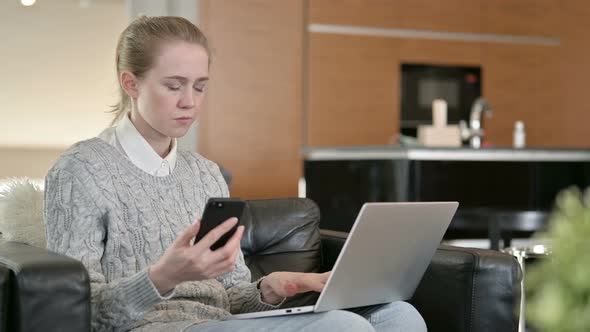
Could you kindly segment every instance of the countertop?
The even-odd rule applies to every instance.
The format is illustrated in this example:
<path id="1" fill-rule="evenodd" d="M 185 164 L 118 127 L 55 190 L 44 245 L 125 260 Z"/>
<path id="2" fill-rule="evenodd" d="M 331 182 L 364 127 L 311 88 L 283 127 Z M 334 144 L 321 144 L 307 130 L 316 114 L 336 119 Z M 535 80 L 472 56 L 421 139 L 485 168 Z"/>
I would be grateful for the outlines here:
<path id="1" fill-rule="evenodd" d="M 397 145 L 386 145 L 383 146 L 326 147 L 318 148 L 305 148 L 302 153 L 305 161 L 334 160 L 387 160 L 392 159 L 425 160 L 484 161 L 532 161 L 579 162 L 590 161 L 590 149 L 540 148 L 526 148 L 522 149 L 504 148 L 486 148 L 476 149 L 467 147 L 455 148 L 406 147 Z"/>

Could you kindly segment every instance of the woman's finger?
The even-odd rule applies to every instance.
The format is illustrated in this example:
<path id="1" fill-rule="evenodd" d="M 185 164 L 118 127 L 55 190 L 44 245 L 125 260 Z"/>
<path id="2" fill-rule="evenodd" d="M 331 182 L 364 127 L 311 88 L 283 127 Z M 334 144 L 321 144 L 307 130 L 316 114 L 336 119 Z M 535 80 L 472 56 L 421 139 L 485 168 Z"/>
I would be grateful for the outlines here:
<path id="1" fill-rule="evenodd" d="M 232 272 L 234 268 L 234 265 L 228 266 L 230 265 L 224 264 L 219 264 L 221 265 L 217 265 L 211 269 L 210 278 L 215 278 L 227 273 Z"/>
<path id="2" fill-rule="evenodd" d="M 238 218 L 232 217 L 222 223 L 214 228 L 205 235 L 195 246 L 199 248 L 200 250 L 204 250 L 208 249 L 218 240 L 226 233 L 234 227 L 238 221 Z"/>
<path id="3" fill-rule="evenodd" d="M 239 226 L 238 226 L 237 230 L 227 242 L 224 246 L 233 247 L 237 247 L 239 248 L 242 237 L 245 229 L 243 225 Z"/>
<path id="4" fill-rule="evenodd" d="M 239 226 L 235 233 L 226 244 L 222 247 L 215 250 L 211 252 L 211 257 L 213 262 L 217 263 L 229 259 L 235 259 L 237 254 L 240 249 L 240 241 L 244 230 L 244 226 Z"/>
<path id="5" fill-rule="evenodd" d="M 296 278 L 295 278 L 294 282 L 297 286 L 299 288 L 298 292 L 305 292 L 312 291 L 321 292 L 324 286 L 327 279 L 321 274 L 306 273 L 302 273 Z"/>
<path id="6" fill-rule="evenodd" d="M 200 224 L 201 224 L 200 220 L 196 220 L 195 223 L 192 224 L 188 227 L 173 241 L 173 245 L 179 245 L 183 246 L 186 245 L 190 245 L 190 241 L 196 236 L 200 228 Z"/>

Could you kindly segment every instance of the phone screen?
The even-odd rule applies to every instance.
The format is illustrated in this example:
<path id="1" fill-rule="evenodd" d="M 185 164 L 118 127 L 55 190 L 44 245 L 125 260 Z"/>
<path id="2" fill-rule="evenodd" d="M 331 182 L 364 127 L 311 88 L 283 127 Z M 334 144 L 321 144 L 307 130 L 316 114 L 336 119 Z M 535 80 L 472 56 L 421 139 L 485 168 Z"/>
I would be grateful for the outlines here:
<path id="1" fill-rule="evenodd" d="M 215 250 L 225 245 L 227 241 L 231 238 L 239 226 L 243 211 L 245 207 L 245 201 L 238 198 L 210 198 L 205 208 L 201 222 L 200 228 L 194 243 L 199 241 L 210 231 L 228 219 L 234 217 L 238 218 L 238 222 L 231 230 L 226 233 L 210 247 L 211 250 Z"/>

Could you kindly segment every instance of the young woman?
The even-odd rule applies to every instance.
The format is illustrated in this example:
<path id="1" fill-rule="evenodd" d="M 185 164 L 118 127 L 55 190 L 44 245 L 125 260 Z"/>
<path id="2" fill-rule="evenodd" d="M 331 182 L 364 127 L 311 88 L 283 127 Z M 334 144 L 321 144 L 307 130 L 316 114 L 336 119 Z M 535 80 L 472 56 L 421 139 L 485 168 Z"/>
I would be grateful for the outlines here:
<path id="1" fill-rule="evenodd" d="M 61 156 L 46 176 L 45 209 L 48 249 L 79 259 L 87 267 L 91 280 L 92 326 L 95 331 L 256 331 L 269 330 L 292 331 L 426 331 L 425 324 L 416 310 L 407 303 L 401 302 L 364 309 L 362 315 L 346 311 L 234 321 L 221 319 L 231 314 L 274 309 L 287 297 L 306 291 L 321 291 L 329 274 L 275 273 L 253 282 L 240 249 L 243 227 L 220 249 L 212 251 L 208 248 L 238 221 L 232 217 L 193 246 L 191 241 L 199 230 L 199 220 L 208 197 L 227 197 L 228 189 L 217 165 L 198 154 L 177 150 L 176 139 L 183 136 L 199 116 L 209 76 L 210 54 L 206 39 L 199 29 L 188 21 L 177 17 L 140 17 L 123 31 L 117 46 L 116 63 L 121 99 L 116 108 L 114 126 L 105 130 L 95 138 L 76 143 Z"/>

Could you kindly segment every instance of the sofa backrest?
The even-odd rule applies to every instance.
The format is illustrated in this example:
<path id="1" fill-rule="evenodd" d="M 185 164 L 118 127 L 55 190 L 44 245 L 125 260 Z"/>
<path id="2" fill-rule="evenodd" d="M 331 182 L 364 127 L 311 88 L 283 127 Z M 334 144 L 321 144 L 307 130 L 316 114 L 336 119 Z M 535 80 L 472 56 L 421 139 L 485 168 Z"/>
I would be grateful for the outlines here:
<path id="1" fill-rule="evenodd" d="M 309 199 L 294 198 L 290 199 L 279 199 L 249 200 L 241 221 L 246 226 L 241 244 L 247 264 L 251 270 L 253 280 L 274 271 L 314 272 L 318 272 L 321 266 L 321 239 L 319 229 L 319 209 L 315 203 Z"/>

